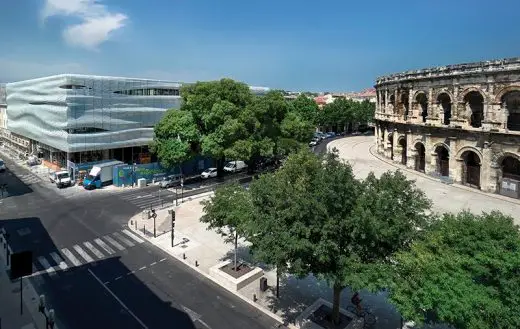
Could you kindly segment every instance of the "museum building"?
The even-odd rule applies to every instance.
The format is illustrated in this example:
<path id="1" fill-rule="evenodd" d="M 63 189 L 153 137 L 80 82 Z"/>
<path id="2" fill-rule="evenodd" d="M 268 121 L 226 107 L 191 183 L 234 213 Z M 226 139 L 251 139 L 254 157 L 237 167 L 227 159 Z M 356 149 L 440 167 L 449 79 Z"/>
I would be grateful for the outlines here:
<path id="1" fill-rule="evenodd" d="M 463 184 L 486 192 L 497 193 L 515 198 L 520 198 L 520 58 L 508 59 L 444 66 L 394 74 L 377 78 L 376 86 L 377 96 L 375 117 L 376 125 L 376 144 L 378 153 L 409 168 L 437 177 L 445 182 Z"/>

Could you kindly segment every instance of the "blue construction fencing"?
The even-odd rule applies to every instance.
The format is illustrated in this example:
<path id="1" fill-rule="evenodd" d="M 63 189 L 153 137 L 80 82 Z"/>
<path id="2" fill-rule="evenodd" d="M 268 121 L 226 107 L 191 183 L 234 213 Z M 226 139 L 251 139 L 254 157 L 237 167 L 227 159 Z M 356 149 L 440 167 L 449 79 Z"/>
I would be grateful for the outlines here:
<path id="1" fill-rule="evenodd" d="M 137 183 L 137 179 L 144 178 L 149 182 L 161 180 L 165 176 L 182 173 L 183 175 L 188 176 L 195 175 L 212 166 L 214 161 L 210 158 L 199 156 L 191 160 L 183 163 L 180 168 L 177 166 L 170 170 L 164 168 L 158 163 L 141 164 L 131 165 L 122 164 L 114 167 L 113 176 L 113 184 L 118 187 L 125 186 L 130 186 L 134 183 Z"/>

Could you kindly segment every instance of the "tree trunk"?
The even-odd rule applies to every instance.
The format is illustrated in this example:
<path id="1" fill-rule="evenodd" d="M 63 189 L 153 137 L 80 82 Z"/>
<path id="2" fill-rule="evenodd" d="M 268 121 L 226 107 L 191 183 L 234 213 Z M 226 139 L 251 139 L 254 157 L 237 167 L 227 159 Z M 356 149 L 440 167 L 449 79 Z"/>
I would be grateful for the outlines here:
<path id="1" fill-rule="evenodd" d="M 340 301 L 341 293 L 343 289 L 343 287 L 337 284 L 334 284 L 333 291 L 333 305 L 331 317 L 332 322 L 337 325 L 340 321 Z"/>
<path id="2" fill-rule="evenodd" d="M 238 242 L 238 234 L 239 233 L 235 232 L 235 242 L 234 259 L 234 268 L 232 268 L 236 271 L 238 271 L 237 264 L 237 258 Z"/>
<path id="3" fill-rule="evenodd" d="M 279 278 L 280 274 L 279 272 L 279 268 L 277 265 L 276 272 L 276 297 L 279 298 Z"/>

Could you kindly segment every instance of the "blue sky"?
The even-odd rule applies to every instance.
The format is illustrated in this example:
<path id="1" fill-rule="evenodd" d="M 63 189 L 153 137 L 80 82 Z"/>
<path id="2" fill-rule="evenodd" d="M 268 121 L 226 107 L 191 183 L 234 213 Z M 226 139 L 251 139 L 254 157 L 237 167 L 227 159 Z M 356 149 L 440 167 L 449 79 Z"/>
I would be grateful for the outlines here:
<path id="1" fill-rule="evenodd" d="M 412 69 L 480 60 L 520 56 L 520 1 L 514 0 L 404 0 L 394 1 L 380 0 L 364 1 L 326 0 L 319 2 L 284 0 L 245 1 L 241 0 L 100 0 L 0 0 L 0 81 L 7 82 L 59 73 L 78 73 L 153 78 L 181 81 L 207 80 L 228 77 L 252 84 L 291 90 L 334 91 L 360 90 L 373 85 L 377 76 Z"/>

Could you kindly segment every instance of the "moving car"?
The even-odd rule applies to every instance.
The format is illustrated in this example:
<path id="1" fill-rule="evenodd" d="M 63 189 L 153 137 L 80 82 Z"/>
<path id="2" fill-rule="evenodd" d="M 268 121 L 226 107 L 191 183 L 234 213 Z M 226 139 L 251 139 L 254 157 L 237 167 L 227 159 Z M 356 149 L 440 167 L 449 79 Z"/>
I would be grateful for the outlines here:
<path id="1" fill-rule="evenodd" d="M 6 166 L 3 160 L 1 158 L 0 161 L 0 172 L 5 172 L 6 168 Z"/>
<path id="2" fill-rule="evenodd" d="M 162 188 L 170 188 L 180 184 L 182 175 L 169 175 L 169 176 L 162 178 L 164 179 L 159 182 L 159 187 Z"/>
<path id="3" fill-rule="evenodd" d="M 50 174 L 49 178 L 51 182 L 51 183 L 55 183 L 58 188 L 69 187 L 72 185 L 71 178 L 68 172 L 69 171 L 59 171 Z"/>
<path id="4" fill-rule="evenodd" d="M 209 168 L 207 169 L 200 174 L 202 175 L 200 175 L 202 179 L 212 178 L 213 177 L 217 177 L 217 168 Z"/>
<path id="5" fill-rule="evenodd" d="M 238 160 L 236 161 L 231 161 L 226 164 L 223 169 L 224 171 L 232 173 L 233 172 L 238 172 L 243 170 L 247 168 L 248 166 L 244 161 Z"/>

